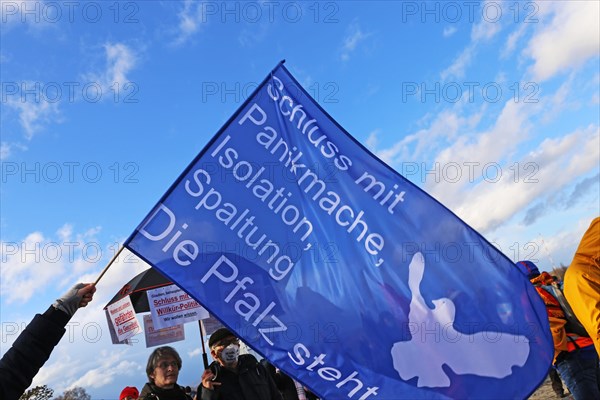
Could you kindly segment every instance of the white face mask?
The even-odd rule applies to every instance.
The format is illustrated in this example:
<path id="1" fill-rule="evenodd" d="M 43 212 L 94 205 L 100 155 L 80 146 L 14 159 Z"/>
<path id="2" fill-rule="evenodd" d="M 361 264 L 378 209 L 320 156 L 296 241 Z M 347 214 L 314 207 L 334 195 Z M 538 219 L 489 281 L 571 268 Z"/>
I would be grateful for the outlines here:
<path id="1" fill-rule="evenodd" d="M 239 354 L 239 346 L 235 344 L 232 343 L 226 347 L 221 351 L 220 357 L 224 364 L 229 365 L 233 364 L 238 360 Z"/>

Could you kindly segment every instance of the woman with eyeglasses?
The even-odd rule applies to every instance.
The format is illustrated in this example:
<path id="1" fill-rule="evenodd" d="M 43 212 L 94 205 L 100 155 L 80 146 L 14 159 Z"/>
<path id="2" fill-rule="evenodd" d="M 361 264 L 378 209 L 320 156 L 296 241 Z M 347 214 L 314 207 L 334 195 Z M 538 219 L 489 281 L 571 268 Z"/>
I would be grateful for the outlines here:
<path id="1" fill-rule="evenodd" d="M 182 366 L 182 360 L 176 350 L 169 346 L 163 346 L 155 349 L 149 357 L 146 370 L 149 382 L 145 384 L 140 395 L 140 399 L 147 400 L 153 399 L 164 400 L 190 400 L 186 394 L 184 388 L 177 384 L 178 376 Z"/>

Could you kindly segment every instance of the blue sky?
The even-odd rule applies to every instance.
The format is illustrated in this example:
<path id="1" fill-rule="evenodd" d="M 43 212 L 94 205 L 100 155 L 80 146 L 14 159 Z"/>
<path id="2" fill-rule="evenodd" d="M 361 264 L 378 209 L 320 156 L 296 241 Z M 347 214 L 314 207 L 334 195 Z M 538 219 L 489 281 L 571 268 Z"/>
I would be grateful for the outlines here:
<path id="1" fill-rule="evenodd" d="M 599 2 L 364 2 L 202 2 L 180 1 L 116 2 L 54 2 L 1 0 L 1 218 L 0 318 L 2 323 L 1 353 L 6 351 L 24 324 L 76 281 L 93 281 L 116 250 L 185 167 L 274 66 L 284 58 L 288 68 L 323 108 L 360 142 L 417 185 L 432 195 L 501 249 L 511 260 L 532 259 L 544 270 L 570 262 L 578 242 L 591 220 L 600 214 Z M 125 385 L 143 386 L 147 354 L 143 341 L 132 346 L 112 346 L 101 307 L 135 274 L 145 268 L 139 263 L 114 264 L 99 284 L 94 303 L 77 313 L 69 331 L 33 384 L 47 384 L 58 393 L 73 385 L 82 386 L 95 398 L 115 398 Z M 175 344 L 185 360 L 179 383 L 197 385 L 202 371 L 197 328 L 187 326 L 187 341 Z"/>

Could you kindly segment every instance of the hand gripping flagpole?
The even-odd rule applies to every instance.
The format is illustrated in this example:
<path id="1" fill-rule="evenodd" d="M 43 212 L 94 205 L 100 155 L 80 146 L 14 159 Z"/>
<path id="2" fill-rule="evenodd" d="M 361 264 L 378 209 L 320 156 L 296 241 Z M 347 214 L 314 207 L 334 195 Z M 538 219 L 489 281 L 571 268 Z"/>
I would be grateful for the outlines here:
<path id="1" fill-rule="evenodd" d="M 105 267 L 100 274 L 93 284 L 95 287 L 97 284 L 107 271 L 112 264 L 117 258 L 120 254 L 124 248 L 124 246 L 120 246 L 119 250 L 116 252 Z"/>

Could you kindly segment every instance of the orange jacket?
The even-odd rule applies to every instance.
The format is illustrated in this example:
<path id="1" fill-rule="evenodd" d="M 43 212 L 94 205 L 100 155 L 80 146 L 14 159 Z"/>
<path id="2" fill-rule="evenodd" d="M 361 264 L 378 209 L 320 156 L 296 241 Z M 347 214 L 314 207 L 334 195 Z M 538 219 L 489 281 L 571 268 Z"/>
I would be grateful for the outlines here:
<path id="1" fill-rule="evenodd" d="M 572 333 L 566 332 L 565 328 L 566 320 L 565 315 L 557 299 L 542 287 L 542 285 L 549 285 L 554 282 L 554 278 L 546 272 L 542 272 L 538 277 L 531 279 L 531 283 L 535 286 L 537 292 L 545 303 L 550 325 L 550 329 L 553 337 L 555 353 L 553 363 L 555 363 L 557 358 L 561 352 L 566 351 L 570 352 L 582 347 L 593 345 L 593 341 L 588 337 L 582 337 Z"/>

